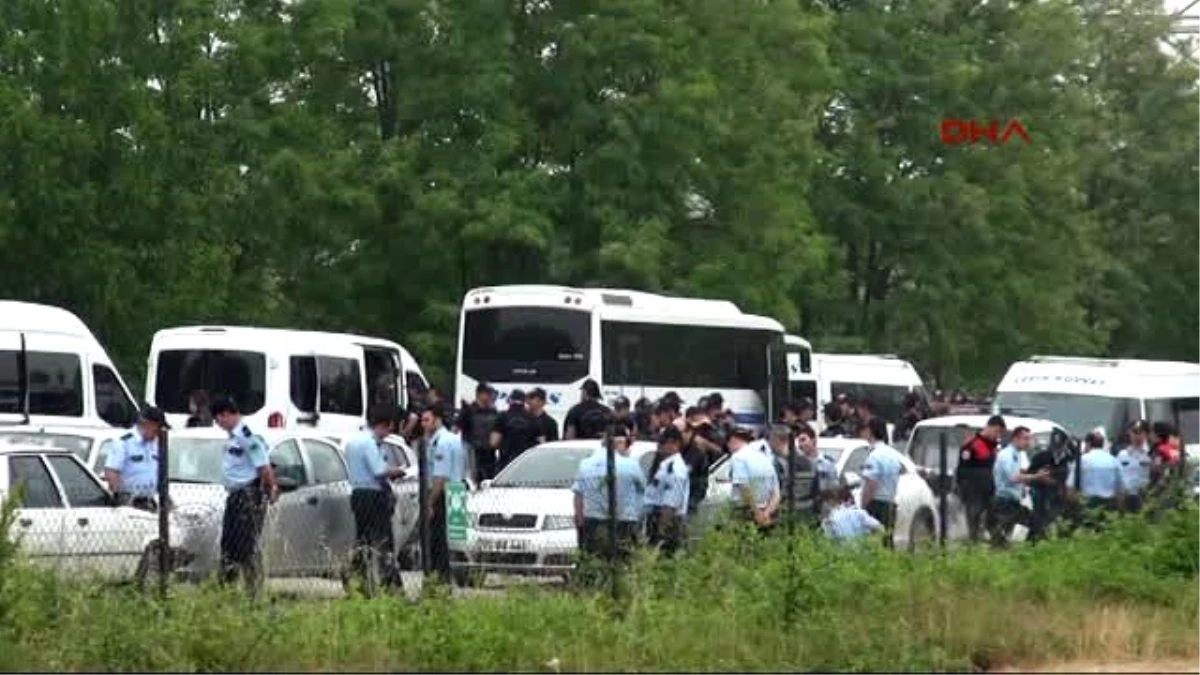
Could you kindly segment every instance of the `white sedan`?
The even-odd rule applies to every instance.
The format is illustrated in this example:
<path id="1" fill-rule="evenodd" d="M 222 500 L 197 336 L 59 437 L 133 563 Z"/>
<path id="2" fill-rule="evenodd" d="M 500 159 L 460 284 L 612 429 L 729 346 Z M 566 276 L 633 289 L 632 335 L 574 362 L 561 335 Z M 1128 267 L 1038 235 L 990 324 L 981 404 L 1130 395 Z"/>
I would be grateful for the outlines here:
<path id="1" fill-rule="evenodd" d="M 93 472 L 102 477 L 104 472 L 103 465 L 109 451 L 120 437 L 130 432 L 130 429 L 115 428 L 110 426 L 102 427 L 83 427 L 65 426 L 57 427 L 35 426 L 16 426 L 0 428 L 0 445 L 17 445 L 32 446 L 70 450 Z"/>
<path id="2" fill-rule="evenodd" d="M 922 478 L 917 467 L 909 458 L 902 455 L 903 468 L 898 485 L 896 498 L 897 514 L 893 540 L 897 549 L 912 550 L 935 543 L 940 530 L 936 498 L 929 486 Z M 856 499 L 860 496 L 862 483 L 861 469 L 870 451 L 870 443 L 856 439 L 833 438 L 819 438 L 818 449 L 836 462 L 839 478 L 853 489 Z M 710 487 L 706 504 L 717 505 L 731 498 L 731 463 L 726 460 L 713 467 L 710 479 Z"/>
<path id="3" fill-rule="evenodd" d="M 99 480 L 71 450 L 36 446 L 8 445 L 0 448 L 0 502 L 19 491 L 20 498 L 9 535 L 32 562 L 76 576 L 92 576 L 111 581 L 133 580 L 144 557 L 154 560 L 149 554 L 158 540 L 159 520 L 157 515 L 126 506 L 118 506 Z M 183 538 L 173 522 L 168 536 L 173 544 Z M 188 562 L 187 556 L 177 549 L 175 559 L 181 564 Z"/>
<path id="4" fill-rule="evenodd" d="M 573 555 L 577 547 L 577 535 L 574 519 L 574 495 L 571 489 L 581 461 L 602 448 L 599 440 L 573 440 L 547 443 L 528 449 L 490 481 L 484 481 L 480 490 L 467 497 L 468 526 L 463 540 L 450 540 L 451 560 L 459 582 L 480 580 L 473 572 L 484 573 L 491 572 L 541 576 L 568 575 L 574 566 Z M 638 441 L 632 445 L 631 454 L 647 472 L 656 449 L 655 443 Z"/>
<path id="5" fill-rule="evenodd" d="M 967 539 L 969 533 L 964 507 L 953 487 L 953 479 L 960 455 L 959 451 L 986 423 L 990 415 L 950 415 L 923 420 L 915 426 L 905 452 L 917 465 L 935 491 L 944 490 L 947 494 L 947 539 Z M 1007 444 L 1012 430 L 1022 426 L 1031 430 L 1033 441 L 1032 454 L 1048 448 L 1056 431 L 1061 439 L 1069 439 L 1069 433 L 1060 425 L 1050 420 L 1004 415 L 1007 431 L 1001 442 L 1001 447 Z M 1010 537 L 1011 541 L 1023 541 L 1029 532 L 1024 525 L 1016 525 Z M 941 474 L 941 453 L 943 446 L 946 450 L 946 474 Z M 1027 490 L 1023 490 L 1022 504 L 1027 508 L 1033 507 Z M 1022 451 L 1020 458 L 1022 468 L 1029 467 L 1030 455 Z"/>

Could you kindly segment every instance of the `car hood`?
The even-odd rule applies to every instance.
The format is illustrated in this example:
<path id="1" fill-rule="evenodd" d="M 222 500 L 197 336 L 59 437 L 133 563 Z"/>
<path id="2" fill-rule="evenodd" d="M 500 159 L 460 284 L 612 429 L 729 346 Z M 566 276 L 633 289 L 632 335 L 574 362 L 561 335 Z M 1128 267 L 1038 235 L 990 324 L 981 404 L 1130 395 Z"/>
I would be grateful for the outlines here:
<path id="1" fill-rule="evenodd" d="M 574 493 L 569 489 L 491 487 L 472 494 L 468 499 L 467 508 L 469 513 L 496 513 L 509 514 L 526 513 L 550 515 L 573 515 Z"/>
<path id="2" fill-rule="evenodd" d="M 217 484 L 204 484 L 171 482 L 169 486 L 170 497 L 175 506 L 179 506 L 187 504 L 223 504 L 227 494 L 224 486 Z"/>

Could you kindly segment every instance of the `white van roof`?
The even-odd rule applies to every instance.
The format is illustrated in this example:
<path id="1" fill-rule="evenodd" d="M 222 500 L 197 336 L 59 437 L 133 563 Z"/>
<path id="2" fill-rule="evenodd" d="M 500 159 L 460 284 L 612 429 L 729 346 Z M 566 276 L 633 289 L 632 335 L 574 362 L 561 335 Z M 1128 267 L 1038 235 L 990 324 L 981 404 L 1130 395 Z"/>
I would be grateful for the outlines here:
<path id="1" fill-rule="evenodd" d="M 95 341 L 92 332 L 76 315 L 65 309 L 47 305 L 7 300 L 0 300 L 0 331 L 57 334 L 83 338 Z"/>
<path id="2" fill-rule="evenodd" d="M 821 380 L 852 383 L 900 386 L 924 386 L 919 374 L 909 362 L 889 354 L 836 354 L 818 353 L 813 355 L 814 368 Z"/>
<path id="3" fill-rule="evenodd" d="M 983 428 L 991 415 L 947 415 L 920 420 L 913 430 L 928 427 L 946 428 L 951 427 L 967 427 L 977 429 Z M 1053 421 L 1039 418 L 1033 418 L 1014 415 L 1002 415 L 1006 427 L 1009 431 L 1022 426 L 1027 428 L 1033 433 L 1040 433 L 1049 432 L 1062 426 Z"/>
<path id="4" fill-rule="evenodd" d="M 207 338 L 235 341 L 248 347 L 257 346 L 265 351 L 272 346 L 279 346 L 281 341 L 302 341 L 309 345 L 324 343 L 352 343 L 402 349 L 400 345 L 391 341 L 354 334 L 241 326 L 187 326 L 159 330 L 153 337 L 152 347 L 160 342 L 171 342 L 175 341 L 196 343 Z"/>
<path id="5" fill-rule="evenodd" d="M 997 387 L 997 392 L 1043 392 L 1130 398 L 1155 398 L 1200 397 L 1200 364 L 1187 362 L 1089 358 L 1054 356 L 1034 356 L 1027 360 L 1013 363 Z"/>

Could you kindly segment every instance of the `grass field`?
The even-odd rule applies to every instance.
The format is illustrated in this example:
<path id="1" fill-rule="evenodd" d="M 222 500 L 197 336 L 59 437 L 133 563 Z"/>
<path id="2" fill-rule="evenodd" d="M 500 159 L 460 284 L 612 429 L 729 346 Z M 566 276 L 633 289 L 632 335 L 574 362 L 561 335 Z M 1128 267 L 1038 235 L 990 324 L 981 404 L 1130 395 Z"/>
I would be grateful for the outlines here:
<path id="1" fill-rule="evenodd" d="M 435 594 L 418 602 L 389 599 L 294 600 L 278 598 L 253 605 L 236 592 L 212 588 L 181 589 L 163 604 L 128 590 L 66 582 L 26 566 L 6 548 L 0 564 L 0 670 L 231 671 L 703 671 L 951 671 L 1010 669 L 1065 662 L 1190 663 L 1200 655 L 1197 575 L 1200 553 L 1197 509 L 1191 505 L 1153 524 L 1125 519 L 1102 536 L 1088 534 L 1000 553 L 975 548 L 943 556 L 839 549 L 818 538 L 761 540 L 744 532 L 710 538 L 684 559 L 670 563 L 642 558 L 624 579 L 620 603 L 603 593 L 522 586 L 502 594 L 463 598 Z"/>

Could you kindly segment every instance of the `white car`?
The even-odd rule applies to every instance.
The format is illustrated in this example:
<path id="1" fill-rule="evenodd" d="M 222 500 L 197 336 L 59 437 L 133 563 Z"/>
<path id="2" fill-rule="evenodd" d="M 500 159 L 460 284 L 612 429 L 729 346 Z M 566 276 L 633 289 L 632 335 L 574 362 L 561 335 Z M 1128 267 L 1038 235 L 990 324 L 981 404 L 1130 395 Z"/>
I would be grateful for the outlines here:
<path id="1" fill-rule="evenodd" d="M 484 481 L 480 490 L 467 496 L 468 524 L 465 541 L 450 541 L 451 561 L 459 581 L 475 577 L 467 572 L 491 572 L 526 575 L 567 576 L 574 567 L 573 556 L 578 546 L 574 515 L 574 494 L 571 490 L 581 461 L 603 448 L 600 440 L 572 440 L 546 443 L 528 449 L 490 481 Z M 647 473 L 657 447 L 655 443 L 635 441 L 629 453 Z"/>
<path id="2" fill-rule="evenodd" d="M 109 451 L 119 438 L 131 431 L 110 426 L 95 428 L 91 427 L 59 426 L 0 426 L 0 446 L 17 445 L 43 447 L 70 450 L 94 473 L 102 477 L 104 470 L 103 465 Z"/>
<path id="3" fill-rule="evenodd" d="M 897 549 L 910 550 L 936 543 L 940 530 L 936 498 L 929 486 L 921 477 L 917 466 L 907 457 L 902 456 L 903 466 L 897 489 L 896 501 L 897 513 L 893 539 Z M 857 439 L 835 438 L 819 438 L 818 449 L 835 461 L 840 479 L 853 489 L 856 499 L 860 496 L 862 483 L 861 468 L 870 451 L 870 443 Z M 721 461 L 712 470 L 707 498 L 701 508 L 712 508 L 730 499 L 732 490 L 730 461 Z"/>
<path id="4" fill-rule="evenodd" d="M 953 487 L 953 477 L 958 464 L 960 448 L 985 426 L 990 415 L 950 415 L 923 420 L 914 427 L 905 452 L 919 467 L 933 488 L 947 491 L 947 539 L 967 539 L 969 532 L 963 505 Z M 1064 438 L 1069 438 L 1069 434 L 1064 427 L 1050 420 L 1005 415 L 1006 433 L 1001 443 L 1001 447 L 1007 444 L 1013 429 L 1024 426 L 1032 431 L 1033 447 L 1029 453 L 1020 452 L 1022 468 L 1029 467 L 1030 455 L 1048 448 L 1056 430 Z M 1025 526 L 1017 525 L 1009 538 L 1013 541 L 1023 541 L 1029 532 Z M 944 443 L 946 450 L 946 473 L 940 481 L 941 449 Z M 1022 504 L 1027 508 L 1033 507 L 1027 490 L 1023 490 Z"/>
<path id="5" fill-rule="evenodd" d="M 14 523 L 9 534 L 32 561 L 76 576 L 89 575 L 112 581 L 134 580 L 141 560 L 153 551 L 159 535 L 158 515 L 126 506 L 115 506 L 113 498 L 100 481 L 71 450 L 39 446 L 7 445 L 0 448 L 0 502 L 22 487 L 22 498 L 15 511 Z M 173 523 L 168 535 L 172 545 L 184 537 Z M 173 545 L 174 559 L 181 564 L 188 562 L 186 554 Z"/>
<path id="6" fill-rule="evenodd" d="M 270 458 L 281 492 L 278 502 L 269 508 L 259 544 L 267 577 L 340 577 L 347 571 L 356 536 L 354 516 L 350 506 L 350 487 L 345 460 L 335 441 L 311 431 L 268 429 L 260 433 L 270 448 Z M 228 442 L 227 432 L 214 428 L 173 431 L 169 439 L 170 498 L 174 504 L 173 516 L 188 527 L 188 538 L 181 544 L 194 558 L 179 574 L 185 579 L 200 579 L 218 569 L 221 533 L 226 491 L 222 484 L 224 455 Z M 406 532 L 415 526 L 416 514 L 413 508 L 398 508 L 393 521 L 394 532 Z"/>

